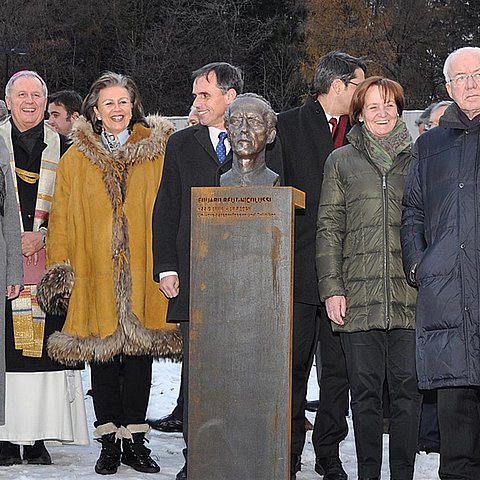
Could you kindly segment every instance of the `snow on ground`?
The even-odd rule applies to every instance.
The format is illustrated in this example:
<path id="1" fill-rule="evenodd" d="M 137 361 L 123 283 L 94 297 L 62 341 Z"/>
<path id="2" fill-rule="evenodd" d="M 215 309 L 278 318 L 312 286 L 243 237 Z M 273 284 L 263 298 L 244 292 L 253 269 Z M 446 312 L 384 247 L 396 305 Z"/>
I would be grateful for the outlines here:
<path id="1" fill-rule="evenodd" d="M 52 443 L 48 446 L 54 464 L 50 466 L 39 466 L 19 465 L 8 467 L 0 467 L 0 479 L 29 480 L 33 479 L 52 480 L 101 479 L 105 477 L 95 474 L 93 468 L 100 450 L 100 445 L 93 440 L 89 446 L 66 446 Z M 173 480 L 183 464 L 182 450 L 184 446 L 182 435 L 162 433 L 152 430 L 149 446 L 154 457 L 161 467 L 161 472 L 157 474 L 141 474 L 122 464 L 116 475 L 107 477 L 117 480 L 137 480 L 142 479 Z M 159 362 L 154 364 L 152 389 L 148 417 L 156 418 L 169 414 L 176 404 L 180 373 L 180 365 L 167 362 Z M 421 455 L 417 455 L 415 480 L 438 480 L 438 454 Z M 355 449 L 350 419 L 349 418 L 350 432 L 347 438 L 341 445 L 341 457 L 350 480 L 356 480 L 356 464 Z M 314 470 L 314 454 L 309 431 L 302 459 L 302 471 L 297 474 L 297 480 L 321 480 Z M 388 479 L 388 435 L 384 435 L 384 463 L 382 474 L 384 480 Z M 309 383 L 309 399 L 315 399 L 318 391 L 314 368 Z M 90 433 L 93 431 L 93 411 L 91 398 L 86 396 L 86 404 Z M 89 387 L 89 373 L 87 369 L 83 374 L 85 393 Z M 306 413 L 313 423 L 314 414 Z M 250 479 L 254 480 L 277 480 L 275 479 Z"/>

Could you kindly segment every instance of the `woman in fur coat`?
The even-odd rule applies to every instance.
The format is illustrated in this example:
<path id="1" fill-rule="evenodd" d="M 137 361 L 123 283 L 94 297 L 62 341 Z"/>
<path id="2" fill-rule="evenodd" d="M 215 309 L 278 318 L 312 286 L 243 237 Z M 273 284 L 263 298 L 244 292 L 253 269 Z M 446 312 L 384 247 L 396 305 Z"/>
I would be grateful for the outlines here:
<path id="1" fill-rule="evenodd" d="M 145 117 L 138 90 L 132 78 L 107 71 L 94 82 L 82 106 L 83 116 L 76 122 L 72 136 L 72 145 L 61 160 L 57 175 L 56 186 L 49 222 L 47 249 L 47 271 L 40 285 L 41 305 L 48 311 L 57 313 L 68 307 L 64 328 L 49 337 L 48 350 L 50 357 L 68 365 L 83 361 L 90 362 L 94 408 L 96 416 L 95 436 L 103 446 L 95 467 L 97 474 L 115 474 L 121 462 L 143 473 L 155 473 L 160 470 L 144 443 L 149 428 L 145 420 L 150 390 L 152 357 L 178 359 L 181 351 L 181 341 L 178 331 L 165 321 L 167 302 L 153 280 L 152 253 L 152 211 L 161 176 L 165 146 L 173 128 L 170 122 L 159 116 Z"/>

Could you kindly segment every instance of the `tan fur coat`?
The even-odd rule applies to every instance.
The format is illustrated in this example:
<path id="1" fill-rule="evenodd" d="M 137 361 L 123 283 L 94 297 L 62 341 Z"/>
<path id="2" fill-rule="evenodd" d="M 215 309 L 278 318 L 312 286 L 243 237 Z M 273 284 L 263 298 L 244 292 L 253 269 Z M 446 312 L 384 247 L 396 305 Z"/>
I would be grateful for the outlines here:
<path id="1" fill-rule="evenodd" d="M 150 129 L 137 123 L 126 144 L 112 155 L 104 148 L 98 135 L 93 132 L 90 124 L 81 118 L 77 122 L 72 136 L 73 144 L 61 159 L 49 223 L 47 241 L 47 263 L 50 267 L 41 283 L 41 302 L 45 309 L 55 312 L 55 301 L 60 296 L 68 297 L 71 289 L 71 299 L 61 298 L 63 303 L 68 305 L 68 312 L 63 330 L 52 335 L 47 343 L 50 357 L 67 364 L 83 361 L 106 361 L 118 354 L 139 355 L 146 354 L 165 358 L 178 359 L 181 354 L 181 337 L 175 326 L 166 323 L 167 301 L 153 280 L 152 265 L 152 211 L 161 176 L 166 141 L 173 130 L 172 124 L 160 116 L 151 116 L 146 119 Z"/>

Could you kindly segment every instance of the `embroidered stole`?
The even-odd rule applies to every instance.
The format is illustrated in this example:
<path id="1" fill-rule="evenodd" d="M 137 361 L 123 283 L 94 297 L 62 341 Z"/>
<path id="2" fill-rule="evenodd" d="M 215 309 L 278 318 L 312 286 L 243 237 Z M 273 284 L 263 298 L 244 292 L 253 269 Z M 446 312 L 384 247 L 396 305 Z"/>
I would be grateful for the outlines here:
<path id="1" fill-rule="evenodd" d="M 37 291 L 37 285 L 26 285 L 18 298 L 12 301 L 13 322 L 15 343 L 15 348 L 22 351 L 22 356 L 33 357 L 42 357 L 45 322 L 45 314 L 39 307 L 36 295 Z M 51 127 L 45 124 L 44 129 L 44 141 L 47 146 L 42 153 L 38 188 L 33 225 L 33 231 L 38 231 L 39 227 L 47 220 L 51 207 L 55 185 L 55 179 L 60 157 L 60 137 Z M 10 163 L 19 211 L 21 228 L 23 233 L 23 226 L 20 208 L 13 146 L 11 134 L 11 125 L 9 121 L 0 126 L 0 134 L 6 143 L 10 156 Z"/>

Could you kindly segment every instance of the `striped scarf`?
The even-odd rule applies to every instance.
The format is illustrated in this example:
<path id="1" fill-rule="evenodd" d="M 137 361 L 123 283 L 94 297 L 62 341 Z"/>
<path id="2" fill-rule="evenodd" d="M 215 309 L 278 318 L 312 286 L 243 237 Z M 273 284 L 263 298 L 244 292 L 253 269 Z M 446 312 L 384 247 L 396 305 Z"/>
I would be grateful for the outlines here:
<path id="1" fill-rule="evenodd" d="M 16 349 L 22 350 L 22 355 L 30 357 L 41 357 L 42 353 L 45 322 L 45 314 L 40 308 L 36 297 L 37 285 L 26 285 L 18 298 L 12 301 L 15 344 Z M 38 231 L 39 227 L 47 220 L 51 207 L 55 184 L 56 173 L 60 156 L 60 137 L 52 128 L 45 124 L 44 129 L 44 141 L 47 146 L 42 152 L 38 190 L 34 216 L 33 231 Z M 15 163 L 10 121 L 0 126 L 0 136 L 4 139 L 10 155 L 10 163 L 19 211 L 21 228 L 23 229 L 18 192 L 17 179 L 15 172 Z"/>

